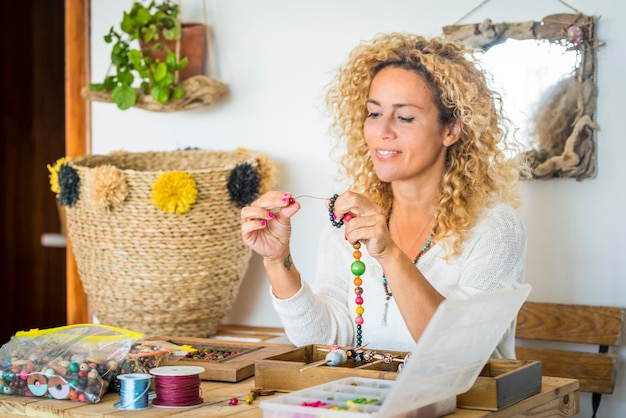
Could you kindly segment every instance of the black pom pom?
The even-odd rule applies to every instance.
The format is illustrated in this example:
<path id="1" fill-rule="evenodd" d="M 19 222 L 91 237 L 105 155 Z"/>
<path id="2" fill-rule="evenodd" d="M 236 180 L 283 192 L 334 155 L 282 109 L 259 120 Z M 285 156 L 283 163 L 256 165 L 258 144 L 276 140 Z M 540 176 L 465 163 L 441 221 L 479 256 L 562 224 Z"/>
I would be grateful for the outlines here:
<path id="1" fill-rule="evenodd" d="M 73 207 L 78 199 L 79 193 L 80 179 L 77 170 L 66 164 L 62 164 L 58 173 L 58 178 L 60 190 L 59 197 L 59 203 L 64 206 Z"/>
<path id="2" fill-rule="evenodd" d="M 258 170 L 248 163 L 243 163 L 236 166 L 231 172 L 228 179 L 227 186 L 230 196 L 231 201 L 241 208 L 253 202 L 257 197 L 259 193 L 261 184 L 261 178 Z"/>

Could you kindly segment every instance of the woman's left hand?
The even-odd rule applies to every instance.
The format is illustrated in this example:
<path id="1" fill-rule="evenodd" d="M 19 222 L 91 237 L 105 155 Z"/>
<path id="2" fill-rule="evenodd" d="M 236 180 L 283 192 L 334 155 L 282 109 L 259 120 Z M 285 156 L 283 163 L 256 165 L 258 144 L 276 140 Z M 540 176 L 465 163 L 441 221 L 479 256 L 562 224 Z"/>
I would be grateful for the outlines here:
<path id="1" fill-rule="evenodd" d="M 395 245 L 391 238 L 387 223 L 387 217 L 383 209 L 368 198 L 355 192 L 347 191 L 340 195 L 336 200 L 334 204 L 334 212 L 338 220 L 344 218 L 345 237 L 352 245 L 358 241 L 366 246 L 369 254 L 375 258 L 383 257 L 390 248 Z"/>

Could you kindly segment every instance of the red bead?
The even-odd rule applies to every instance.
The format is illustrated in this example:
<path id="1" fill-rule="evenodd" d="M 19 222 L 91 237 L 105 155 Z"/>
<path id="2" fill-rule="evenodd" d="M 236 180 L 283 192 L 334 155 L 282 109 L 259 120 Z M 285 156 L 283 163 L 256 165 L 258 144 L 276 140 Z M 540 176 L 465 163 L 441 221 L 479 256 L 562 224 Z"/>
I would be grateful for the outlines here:
<path id="1" fill-rule="evenodd" d="M 236 398 L 231 398 L 230 403 L 229 401 L 229 405 L 233 405 L 233 406 L 238 404 L 238 399 Z"/>
<path id="2" fill-rule="evenodd" d="M 357 316 L 355 319 L 355 323 L 358 325 L 362 325 L 364 321 L 364 320 L 361 316 Z"/>
<path id="3" fill-rule="evenodd" d="M 346 213 L 343 218 L 344 220 L 344 222 L 349 222 L 354 216 L 354 215 L 350 213 Z"/>
<path id="4" fill-rule="evenodd" d="M 363 304 L 363 299 L 360 295 L 355 298 L 355 302 L 358 306 L 359 305 Z"/>

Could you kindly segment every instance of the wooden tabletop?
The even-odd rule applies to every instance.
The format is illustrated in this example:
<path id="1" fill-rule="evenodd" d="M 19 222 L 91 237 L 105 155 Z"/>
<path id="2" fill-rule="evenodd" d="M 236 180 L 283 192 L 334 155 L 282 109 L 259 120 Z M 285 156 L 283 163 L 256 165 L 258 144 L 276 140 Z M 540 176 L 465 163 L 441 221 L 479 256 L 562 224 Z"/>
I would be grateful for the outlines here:
<path id="1" fill-rule="evenodd" d="M 238 418 L 259 418 L 263 416 L 263 410 L 259 406 L 261 401 L 269 398 L 265 396 L 258 397 L 252 404 L 248 404 L 243 400 L 254 386 L 254 376 L 237 383 L 228 383 L 209 381 L 203 381 L 201 387 L 204 404 L 194 408 L 163 408 L 151 407 L 147 409 L 129 411 L 116 408 L 114 404 L 119 401 L 119 394 L 107 393 L 99 403 L 89 404 L 67 400 L 55 400 L 33 397 L 20 397 L 0 394 L 0 415 L 7 416 L 87 418 L 115 416 L 150 417 L 172 416 L 181 417 L 204 416 Z M 579 385 L 577 380 L 543 376 L 541 392 L 499 411 L 492 412 L 457 408 L 456 412 L 448 417 L 488 417 L 493 418 L 519 416 L 546 417 L 560 417 L 573 416 L 579 412 Z M 229 405 L 230 398 L 240 398 L 238 405 L 234 406 Z"/>

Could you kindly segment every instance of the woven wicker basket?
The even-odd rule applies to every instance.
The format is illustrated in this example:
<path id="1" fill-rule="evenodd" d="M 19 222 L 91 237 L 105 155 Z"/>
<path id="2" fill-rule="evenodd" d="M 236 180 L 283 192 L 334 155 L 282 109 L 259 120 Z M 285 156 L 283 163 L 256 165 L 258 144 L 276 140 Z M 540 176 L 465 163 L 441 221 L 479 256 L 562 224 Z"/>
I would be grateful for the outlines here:
<path id="1" fill-rule="evenodd" d="M 244 204 L 234 202 L 230 182 L 239 187 L 231 175 L 236 167 L 246 166 L 257 171 L 260 183 L 253 196 L 244 197 L 250 202 L 270 186 L 273 166 L 267 157 L 248 150 L 226 151 L 185 150 L 167 152 L 117 153 L 79 157 L 68 162 L 78 175 L 79 189 L 77 201 L 66 206 L 68 231 L 81 280 L 94 314 L 100 322 L 149 334 L 205 337 L 214 334 L 222 318 L 229 313 L 249 264 L 251 250 L 240 238 L 240 207 Z M 196 182 L 197 198 L 186 214 L 169 213 L 158 208 L 151 200 L 153 185 L 159 176 L 170 170 L 187 172 Z M 121 204 L 103 210 L 93 198 L 94 171 L 103 166 L 112 166 L 122 173 L 127 192 Z"/>

